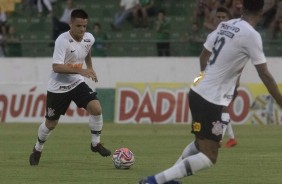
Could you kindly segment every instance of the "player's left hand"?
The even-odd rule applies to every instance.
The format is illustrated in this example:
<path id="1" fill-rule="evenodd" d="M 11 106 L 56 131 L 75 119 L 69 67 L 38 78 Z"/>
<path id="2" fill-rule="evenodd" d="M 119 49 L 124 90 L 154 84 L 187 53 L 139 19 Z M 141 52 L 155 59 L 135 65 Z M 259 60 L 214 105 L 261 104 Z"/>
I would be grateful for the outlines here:
<path id="1" fill-rule="evenodd" d="M 87 68 L 88 72 L 87 78 L 91 78 L 93 81 L 98 82 L 98 79 L 96 74 L 94 70 L 92 69 L 88 69 Z"/>
<path id="2" fill-rule="evenodd" d="M 202 80 L 204 76 L 204 72 L 201 71 L 199 75 L 199 76 L 194 79 L 193 84 L 195 86 Z"/>

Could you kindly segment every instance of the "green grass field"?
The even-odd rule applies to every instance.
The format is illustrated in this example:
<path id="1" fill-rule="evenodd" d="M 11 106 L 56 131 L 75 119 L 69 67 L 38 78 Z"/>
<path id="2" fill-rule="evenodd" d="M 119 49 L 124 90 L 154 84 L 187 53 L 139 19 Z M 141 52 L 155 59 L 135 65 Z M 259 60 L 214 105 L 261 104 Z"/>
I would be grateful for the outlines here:
<path id="1" fill-rule="evenodd" d="M 120 147 L 128 147 L 134 152 L 136 160 L 135 165 L 129 170 L 119 170 L 114 168 L 112 164 L 111 158 L 104 158 L 91 152 L 89 148 L 90 144 L 90 136 L 87 124 L 59 124 L 46 143 L 45 147 L 41 160 L 40 165 L 36 167 L 29 166 L 28 158 L 36 139 L 38 124 L 0 124 L 0 184 L 70 184 L 136 184 L 140 178 L 156 173 L 171 166 L 181 153 L 184 147 L 193 140 L 189 125 L 127 125 L 105 124 L 102 136 L 102 142 L 113 151 Z M 231 149 L 223 148 L 220 151 L 218 162 L 215 167 L 201 172 L 191 177 L 187 177 L 183 179 L 183 183 L 192 184 L 202 184 L 206 183 L 213 184 L 282 184 L 282 126 L 260 126 L 246 125 L 244 126 L 233 126 L 239 143 L 236 147 Z"/>

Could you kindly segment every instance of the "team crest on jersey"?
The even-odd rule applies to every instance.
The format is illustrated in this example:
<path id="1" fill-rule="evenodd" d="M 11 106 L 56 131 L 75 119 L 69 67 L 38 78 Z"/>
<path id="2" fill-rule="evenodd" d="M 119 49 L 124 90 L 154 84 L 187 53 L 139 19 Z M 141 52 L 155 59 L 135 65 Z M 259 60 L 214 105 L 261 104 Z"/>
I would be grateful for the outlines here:
<path id="1" fill-rule="evenodd" d="M 91 42 L 91 40 L 89 39 L 84 39 L 84 42 Z"/>
<path id="2" fill-rule="evenodd" d="M 201 124 L 198 122 L 193 122 L 192 128 L 194 132 L 200 132 L 201 130 Z"/>
<path id="3" fill-rule="evenodd" d="M 91 46 L 92 45 L 89 44 L 85 45 L 85 47 L 87 50 L 87 52 L 90 48 Z"/>
<path id="4" fill-rule="evenodd" d="M 223 129 L 222 122 L 218 121 L 216 122 L 211 123 L 213 124 L 212 133 L 217 136 L 222 135 L 223 131 Z"/>
<path id="5" fill-rule="evenodd" d="M 69 39 L 69 42 L 72 43 L 74 41 L 71 39 Z"/>

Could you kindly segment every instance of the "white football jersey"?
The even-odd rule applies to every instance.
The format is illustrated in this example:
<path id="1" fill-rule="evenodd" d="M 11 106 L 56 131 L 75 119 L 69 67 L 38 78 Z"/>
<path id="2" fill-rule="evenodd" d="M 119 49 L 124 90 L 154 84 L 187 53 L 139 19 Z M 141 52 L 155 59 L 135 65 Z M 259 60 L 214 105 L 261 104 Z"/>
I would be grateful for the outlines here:
<path id="1" fill-rule="evenodd" d="M 86 57 L 95 41 L 95 39 L 92 34 L 87 32 L 85 33 L 81 42 L 74 41 L 68 30 L 68 32 L 63 33 L 57 38 L 55 42 L 55 46 L 53 56 L 53 60 L 52 64 L 62 64 L 77 68 L 82 68 Z M 65 74 L 55 73 L 52 69 L 47 90 L 56 93 L 61 93 L 66 92 L 71 90 L 84 81 L 84 77 L 79 74 Z"/>
<path id="2" fill-rule="evenodd" d="M 191 87 L 194 91 L 210 102 L 215 104 L 228 106 L 233 97 L 237 79 L 239 78 L 244 67 L 249 60 L 255 65 L 261 64 L 267 62 L 263 51 L 262 40 L 260 34 L 247 22 L 241 19 L 233 19 L 226 22 L 220 23 L 216 30 L 211 33 L 204 44 L 204 47 L 212 53 L 207 65 L 203 79 Z"/>

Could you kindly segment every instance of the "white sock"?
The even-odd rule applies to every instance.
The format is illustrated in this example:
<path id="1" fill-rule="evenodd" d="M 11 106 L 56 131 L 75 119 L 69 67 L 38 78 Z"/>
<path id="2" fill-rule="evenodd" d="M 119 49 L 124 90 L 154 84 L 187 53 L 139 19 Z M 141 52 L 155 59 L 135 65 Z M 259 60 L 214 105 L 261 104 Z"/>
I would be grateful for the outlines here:
<path id="1" fill-rule="evenodd" d="M 223 128 L 222 139 L 223 139 L 226 132 L 226 130 L 229 123 L 230 125 L 230 117 L 229 113 L 224 113 L 226 112 L 222 113 L 221 117 L 221 121 L 225 123 L 223 123 Z"/>
<path id="2" fill-rule="evenodd" d="M 100 135 L 102 130 L 103 124 L 103 119 L 102 115 L 94 116 L 95 115 L 90 115 L 89 121 L 89 125 L 91 132 L 92 137 L 91 142 L 93 146 L 96 146 L 99 142 L 100 144 Z"/>
<path id="3" fill-rule="evenodd" d="M 199 171 L 205 169 L 209 168 L 213 166 L 213 164 L 209 158 L 204 154 L 201 152 L 198 153 L 198 154 L 188 157 L 187 159 L 189 162 L 191 167 L 192 173 L 193 174 L 194 174 Z"/>
<path id="4" fill-rule="evenodd" d="M 207 156 L 200 152 L 199 153 L 188 157 L 182 160 L 182 161 L 168 169 L 162 172 L 155 175 L 155 178 L 158 184 L 160 184 L 173 180 L 182 178 L 196 173 L 196 172 L 210 167 L 214 165 L 213 164 Z"/>
<path id="5" fill-rule="evenodd" d="M 224 136 L 226 132 L 227 126 L 224 122 L 222 125 L 223 127 L 222 140 L 224 139 Z"/>
<path id="6" fill-rule="evenodd" d="M 199 153 L 199 151 L 196 147 L 194 140 L 193 142 L 192 142 L 186 146 L 186 148 L 184 149 L 182 154 L 176 162 L 175 164 L 179 163 L 181 161 L 185 158 L 189 156 L 191 156 L 195 154 Z"/>
<path id="7" fill-rule="evenodd" d="M 227 128 L 227 133 L 229 138 L 231 139 L 235 139 L 234 133 L 232 127 L 231 123 L 232 122 L 228 123 Z"/>
<path id="8" fill-rule="evenodd" d="M 41 152 L 43 150 L 44 144 L 47 139 L 51 133 L 51 129 L 50 131 L 46 126 L 44 121 L 43 124 L 42 122 L 38 129 L 38 137 L 35 147 L 36 150 Z"/>

